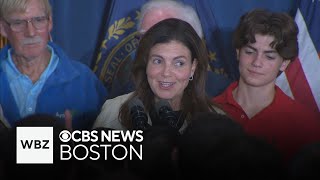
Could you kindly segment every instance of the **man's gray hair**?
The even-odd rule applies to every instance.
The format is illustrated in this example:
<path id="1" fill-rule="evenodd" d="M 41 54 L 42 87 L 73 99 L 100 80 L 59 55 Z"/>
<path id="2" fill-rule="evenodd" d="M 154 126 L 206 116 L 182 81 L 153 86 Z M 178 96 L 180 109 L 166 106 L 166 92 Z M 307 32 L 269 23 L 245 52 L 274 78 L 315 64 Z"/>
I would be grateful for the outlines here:
<path id="1" fill-rule="evenodd" d="M 197 13 L 194 8 L 189 5 L 183 3 L 179 1 L 171 0 L 150 0 L 141 7 L 141 16 L 137 25 L 138 31 L 140 31 L 142 22 L 147 12 L 148 12 L 155 9 L 162 9 L 166 12 L 171 11 L 169 12 L 175 15 L 173 18 L 181 19 L 181 20 L 185 21 L 191 25 L 197 33 L 201 39 L 202 37 L 203 39 L 203 33 L 201 23 Z"/>
<path id="2" fill-rule="evenodd" d="M 26 10 L 28 3 L 30 3 L 30 1 L 26 0 L 0 0 L 0 19 L 3 18 L 5 19 L 9 14 L 15 11 L 19 11 L 22 12 Z M 40 0 L 42 1 L 38 1 L 43 4 L 44 8 L 44 10 L 47 16 L 51 16 L 52 14 L 51 6 L 49 2 L 49 0 Z"/>

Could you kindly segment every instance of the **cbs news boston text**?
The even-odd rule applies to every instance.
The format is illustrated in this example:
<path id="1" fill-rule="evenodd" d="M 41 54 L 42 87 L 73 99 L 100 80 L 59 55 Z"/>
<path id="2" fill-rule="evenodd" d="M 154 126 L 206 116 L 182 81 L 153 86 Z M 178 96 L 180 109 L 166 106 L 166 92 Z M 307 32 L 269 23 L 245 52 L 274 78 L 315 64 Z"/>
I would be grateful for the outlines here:
<path id="1" fill-rule="evenodd" d="M 65 161 L 73 159 L 74 160 L 97 160 L 101 159 L 108 160 L 108 158 L 112 158 L 116 160 L 122 160 L 127 159 L 132 160 L 133 158 L 142 160 L 143 150 L 142 144 L 143 138 L 143 131 L 139 130 L 126 131 L 120 130 L 78 130 L 72 131 L 64 130 L 60 131 L 58 138 L 54 136 L 53 127 L 17 127 L 16 138 L 16 164 L 54 164 L 54 155 L 59 156 L 59 160 Z M 54 139 L 59 139 L 55 143 Z"/>

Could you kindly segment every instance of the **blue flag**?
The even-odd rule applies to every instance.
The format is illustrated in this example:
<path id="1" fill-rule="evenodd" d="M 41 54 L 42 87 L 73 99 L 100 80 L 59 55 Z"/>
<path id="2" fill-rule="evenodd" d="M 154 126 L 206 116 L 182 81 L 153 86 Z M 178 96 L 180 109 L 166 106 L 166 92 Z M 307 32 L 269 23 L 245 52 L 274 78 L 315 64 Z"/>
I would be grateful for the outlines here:
<path id="1" fill-rule="evenodd" d="M 320 4 L 319 0 L 300 0 L 298 6 L 304 18 L 304 20 L 308 29 L 307 29 L 309 33 L 314 45 L 317 50 L 317 52 L 320 52 L 320 36 L 319 32 L 320 28 Z"/>
<path id="2" fill-rule="evenodd" d="M 217 24 L 213 9 L 210 1 L 206 0 L 196 1 L 198 0 L 183 0 L 188 4 L 195 8 L 199 16 L 201 22 L 206 43 L 208 49 L 210 70 L 217 74 L 225 76 L 231 79 L 236 80 L 239 75 L 237 66 L 237 62 L 234 61 L 225 57 L 223 47 L 221 44 L 223 43 L 220 29 Z"/>
<path id="3" fill-rule="evenodd" d="M 99 33 L 101 31 L 100 27 L 102 23 L 103 14 L 105 13 L 105 8 L 108 7 L 109 0 L 96 0 L 92 1 L 82 0 L 70 0 L 64 1 L 50 0 L 52 8 L 53 18 L 53 28 L 51 32 L 51 36 L 53 41 L 60 46 L 66 52 L 68 56 L 85 64 L 90 66 L 94 57 L 98 40 Z"/>
<path id="4" fill-rule="evenodd" d="M 115 96 L 129 92 L 134 89 L 131 82 L 130 84 L 130 77 L 131 67 L 136 49 L 138 45 L 137 32 L 137 25 L 140 14 L 139 10 L 142 5 L 147 1 L 145 0 L 137 0 L 133 1 L 119 0 L 113 0 L 110 4 L 110 8 L 109 13 L 105 13 L 108 17 L 107 22 L 104 24 L 106 25 L 104 38 L 100 46 L 100 49 L 97 58 L 93 64 L 93 70 L 103 82 L 111 94 L 112 92 L 111 96 Z"/>
<path id="5" fill-rule="evenodd" d="M 277 84 L 287 95 L 308 106 L 312 109 L 320 112 L 320 83 L 319 79 L 320 75 L 320 60 L 319 56 L 320 48 L 320 36 L 319 32 L 320 26 L 320 4 L 319 0 L 298 0 L 298 7 L 295 19 L 299 29 L 298 39 L 299 45 L 299 55 L 297 59 L 293 62 L 290 65 L 286 70 L 286 71 L 279 76 L 277 80 Z"/>

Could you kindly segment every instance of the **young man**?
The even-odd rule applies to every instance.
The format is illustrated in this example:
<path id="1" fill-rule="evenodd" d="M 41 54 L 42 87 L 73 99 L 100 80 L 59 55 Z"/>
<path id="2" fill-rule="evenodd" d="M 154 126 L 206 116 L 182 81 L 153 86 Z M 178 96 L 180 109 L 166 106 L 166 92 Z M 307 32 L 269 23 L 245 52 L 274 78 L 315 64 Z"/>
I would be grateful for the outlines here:
<path id="1" fill-rule="evenodd" d="M 263 138 L 276 147 L 283 153 L 285 160 L 287 160 L 303 146 L 310 143 L 320 140 L 320 116 L 305 107 L 284 94 L 275 84 L 275 80 L 279 73 L 285 70 L 289 63 L 294 60 L 298 53 L 298 44 L 297 40 L 298 28 L 294 21 L 289 15 L 282 13 L 271 12 L 264 10 L 254 10 L 242 16 L 234 34 L 234 44 L 239 62 L 240 80 L 233 83 L 220 95 L 213 99 L 214 102 L 220 104 L 223 109 L 236 121 L 242 125 L 248 134 Z"/>

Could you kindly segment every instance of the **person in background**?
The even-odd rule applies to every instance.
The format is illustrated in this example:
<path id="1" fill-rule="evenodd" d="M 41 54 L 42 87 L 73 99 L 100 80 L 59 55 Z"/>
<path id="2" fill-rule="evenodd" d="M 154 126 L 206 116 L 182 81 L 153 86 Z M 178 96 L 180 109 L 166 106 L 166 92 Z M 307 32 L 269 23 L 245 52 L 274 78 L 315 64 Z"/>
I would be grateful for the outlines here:
<path id="1" fill-rule="evenodd" d="M 290 62 L 294 60 L 298 53 L 298 44 L 297 39 L 298 29 L 296 24 L 292 17 L 285 13 L 266 11 L 268 10 L 255 9 L 243 15 L 234 33 L 233 43 L 236 49 L 237 57 L 239 61 L 239 67 L 240 77 L 238 81 L 233 83 L 220 95 L 213 98 L 213 102 L 218 104 L 236 121 L 242 125 L 248 134 L 264 139 L 276 147 L 282 154 L 285 161 L 289 160 L 302 146 L 320 140 L 320 116 L 296 101 L 284 94 L 275 84 L 275 79 L 280 73 L 286 69 Z"/>
<path id="2" fill-rule="evenodd" d="M 76 129 L 90 128 L 107 96 L 107 91 L 103 85 L 88 67 L 68 57 L 57 44 L 50 42 L 50 32 L 53 28 L 51 7 L 48 0 L 0 0 L 0 31 L 1 35 L 7 38 L 9 43 L 0 51 L 0 101 L 4 118 L 0 120 L 7 120 L 6 124 L 11 127 L 20 119 L 29 115 L 36 113 L 44 113 L 52 115 L 64 120 L 65 116 L 72 116 L 72 126 Z"/>
<path id="3" fill-rule="evenodd" d="M 127 163 L 128 171 L 143 179 L 152 179 L 156 180 L 171 179 L 177 179 L 179 174 L 178 175 L 178 170 L 176 157 L 178 140 L 180 137 L 180 133 L 171 128 L 162 126 L 152 126 L 143 132 L 143 141 L 141 144 L 143 148 L 143 152 L 142 159 L 134 158 Z M 139 147 L 140 143 L 136 143 L 136 147 Z"/>
<path id="4" fill-rule="evenodd" d="M 180 179 L 184 179 L 192 177 L 199 179 L 206 179 L 210 176 L 210 179 L 258 179 L 263 180 L 280 179 L 284 179 L 286 170 L 282 167 L 280 153 L 271 145 L 265 141 L 249 135 L 245 134 L 241 125 L 226 115 L 217 114 L 209 112 L 200 112 L 195 115 L 183 134 L 181 136 L 178 142 L 177 151 L 177 155 Z M 247 172 L 249 168 L 251 172 Z"/>
<path id="5" fill-rule="evenodd" d="M 299 152 L 295 154 L 294 158 L 292 160 L 289 164 L 288 173 L 288 179 L 293 180 L 315 179 L 320 179 L 320 171 L 319 173 L 320 165 L 320 141 L 310 144 L 306 145 L 305 147 L 301 148 Z"/>
<path id="6" fill-rule="evenodd" d="M 141 11 L 139 21 L 137 25 L 137 30 L 139 34 L 139 38 L 151 27 L 155 24 L 162 20 L 169 18 L 175 18 L 180 19 L 189 23 L 195 30 L 201 39 L 204 39 L 204 37 L 201 23 L 197 13 L 194 8 L 180 1 L 170 0 L 150 0 L 141 7 Z M 211 97 L 218 95 L 223 92 L 232 81 L 226 77 L 215 73 L 208 69 L 207 73 L 206 90 L 207 94 Z M 110 92 L 110 96 L 114 97 L 131 92 L 135 89 L 132 81 L 128 81 L 122 89 L 127 89 L 119 91 L 119 88 L 114 88 L 115 90 Z"/>
<path id="7" fill-rule="evenodd" d="M 149 117 L 155 104 L 161 100 L 167 100 L 175 114 L 176 119 L 174 123 L 178 125 L 175 128 L 182 133 L 188 123 L 190 118 L 197 112 L 210 112 L 208 111 L 224 113 L 212 104 L 205 91 L 205 84 L 208 62 L 207 52 L 203 41 L 189 23 L 175 18 L 170 18 L 159 22 L 153 26 L 143 35 L 139 45 L 132 69 L 133 79 L 136 87 L 136 91 L 106 101 L 93 127 L 103 127 L 126 130 L 135 128 L 132 120 L 130 104 L 135 98 L 140 99 L 145 112 L 148 114 L 148 124 L 154 126 L 156 120 Z"/>

